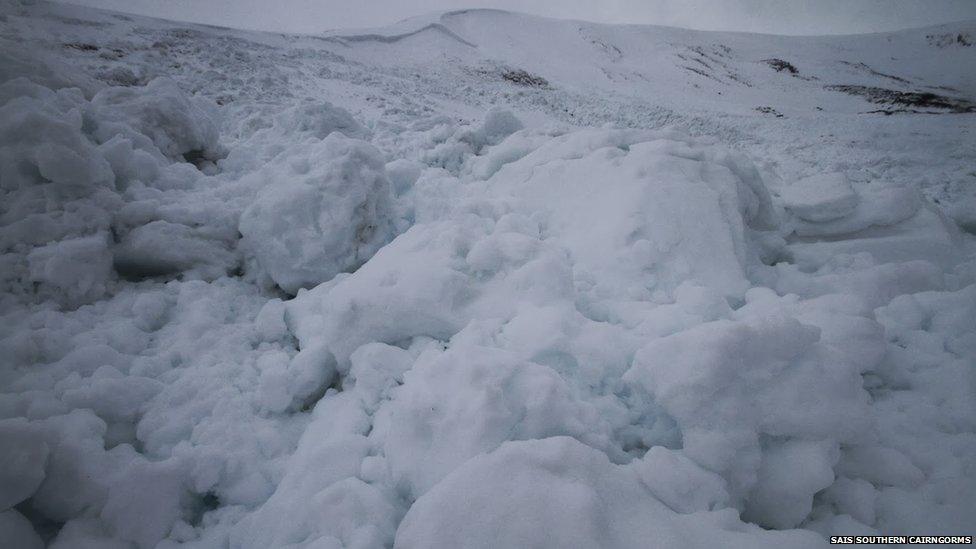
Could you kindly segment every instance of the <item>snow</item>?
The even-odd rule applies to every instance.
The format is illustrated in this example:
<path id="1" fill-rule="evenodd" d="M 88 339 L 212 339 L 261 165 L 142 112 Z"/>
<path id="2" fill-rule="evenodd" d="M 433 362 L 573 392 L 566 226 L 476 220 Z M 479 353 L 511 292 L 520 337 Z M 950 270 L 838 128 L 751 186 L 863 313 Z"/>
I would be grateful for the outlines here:
<path id="1" fill-rule="evenodd" d="M 8 509 L 26 499 L 36 491 L 45 477 L 45 468 L 50 450 L 46 443 L 30 431 L 25 421 L 13 419 L 4 421 L 0 427 L 3 431 L 3 440 L 8 443 L 3 449 L 0 461 L 3 465 L 2 487 L 3 499 L 0 504 L 3 509 Z"/>
<path id="2" fill-rule="evenodd" d="M 392 238 L 395 228 L 393 217 L 392 192 L 379 152 L 367 143 L 342 137 L 335 133 L 289 154 L 279 162 L 274 162 L 264 169 L 265 185 L 252 203 L 241 214 L 240 229 L 246 249 L 253 253 L 260 268 L 282 289 L 294 294 L 300 288 L 312 288 L 333 278 L 338 273 L 356 269 Z"/>
<path id="3" fill-rule="evenodd" d="M 490 10 L 448 12 L 358 33 L 291 36 L 178 24 L 66 5 L 4 1 L 0 14 L 0 545 L 19 548 L 516 547 L 823 547 L 828 535 L 969 534 L 976 497 L 976 248 L 973 241 L 972 114 L 925 106 L 926 112 L 870 112 L 897 109 L 829 88 L 839 84 L 942 94 L 961 102 L 976 94 L 976 49 L 925 37 L 974 31 L 971 23 L 872 35 L 797 38 L 560 21 Z M 798 72 L 775 71 L 768 59 L 787 60 Z"/>
<path id="4" fill-rule="evenodd" d="M 395 547 L 519 547 L 583 545 L 589 547 L 623 548 L 641 546 L 651 540 L 660 547 L 711 547 L 718 545 L 733 547 L 819 547 L 819 539 L 808 532 L 765 532 L 755 527 L 737 528 L 730 515 L 724 512 L 678 515 L 651 496 L 633 468 L 611 464 L 605 455 L 571 438 L 555 437 L 542 440 L 506 443 L 495 452 L 472 459 L 414 504 L 398 531 Z"/>
<path id="5" fill-rule="evenodd" d="M 27 549 L 39 549 L 44 547 L 44 542 L 35 532 L 29 521 L 22 515 L 15 510 L 10 509 L 0 513 L 0 540 L 6 546 Z"/>
<path id="6" fill-rule="evenodd" d="M 780 191 L 784 206 L 802 220 L 810 222 L 824 222 L 846 217 L 852 213 L 859 201 L 859 197 L 853 190 L 849 182 L 844 174 L 836 172 L 807 177 Z"/>

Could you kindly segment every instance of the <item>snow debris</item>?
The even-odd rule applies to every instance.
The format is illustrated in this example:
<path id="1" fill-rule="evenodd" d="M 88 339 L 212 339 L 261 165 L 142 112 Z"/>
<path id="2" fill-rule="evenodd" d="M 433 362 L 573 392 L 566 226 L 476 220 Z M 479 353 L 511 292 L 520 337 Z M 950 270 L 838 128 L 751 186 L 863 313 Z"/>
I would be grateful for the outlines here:
<path id="1" fill-rule="evenodd" d="M 976 262 L 974 258 L 971 129 L 965 114 L 864 114 L 864 99 L 823 88 L 880 89 L 927 86 L 960 97 L 973 94 L 966 48 L 918 48 L 928 36 L 969 36 L 971 23 L 877 35 L 795 39 L 558 21 L 482 9 L 437 15 L 358 35 L 286 36 L 155 21 L 64 4 L 3 2 L 0 15 L 0 547 L 110 549 L 525 547 L 824 547 L 826 535 L 970 534 L 976 499 Z"/>

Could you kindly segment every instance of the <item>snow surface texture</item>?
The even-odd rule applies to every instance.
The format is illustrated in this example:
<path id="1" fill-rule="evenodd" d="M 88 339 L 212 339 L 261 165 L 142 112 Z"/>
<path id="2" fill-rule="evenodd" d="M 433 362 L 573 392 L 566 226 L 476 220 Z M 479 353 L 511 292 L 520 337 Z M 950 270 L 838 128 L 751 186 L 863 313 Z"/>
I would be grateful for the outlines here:
<path id="1" fill-rule="evenodd" d="M 976 505 L 976 204 L 974 116 L 976 49 L 946 37 L 976 35 L 976 25 L 965 24 L 866 36 L 793 38 L 556 21 L 495 11 L 453 12 L 369 32 L 284 36 L 177 24 L 62 5 L 2 1 L 0 18 L 0 547 L 158 548 L 822 547 L 828 534 L 971 534 Z"/>

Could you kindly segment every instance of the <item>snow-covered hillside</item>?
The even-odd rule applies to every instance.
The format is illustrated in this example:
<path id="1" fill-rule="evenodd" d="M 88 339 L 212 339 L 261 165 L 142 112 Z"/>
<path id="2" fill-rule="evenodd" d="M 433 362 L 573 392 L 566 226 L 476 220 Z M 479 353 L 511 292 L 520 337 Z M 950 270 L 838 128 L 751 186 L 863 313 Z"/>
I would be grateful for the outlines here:
<path id="1" fill-rule="evenodd" d="M 485 10 L 441 13 L 383 29 L 290 36 L 181 24 L 56 4 L 1 1 L 0 31 L 0 547 L 82 548 L 821 547 L 829 535 L 973 534 L 976 486 L 976 22 L 862 36 L 788 37 L 593 24 Z"/>

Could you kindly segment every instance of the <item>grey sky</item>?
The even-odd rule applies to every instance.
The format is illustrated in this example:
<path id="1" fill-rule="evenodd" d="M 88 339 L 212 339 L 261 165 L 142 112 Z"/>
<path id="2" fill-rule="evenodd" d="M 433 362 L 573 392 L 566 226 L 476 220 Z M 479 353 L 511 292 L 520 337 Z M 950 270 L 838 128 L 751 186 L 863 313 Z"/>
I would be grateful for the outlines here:
<path id="1" fill-rule="evenodd" d="M 490 7 L 557 17 L 616 23 L 646 23 L 715 30 L 731 30 L 788 34 L 833 34 L 882 31 L 976 18 L 976 0 L 254 0 L 68 0 L 74 3 L 167 18 L 243 28 L 297 32 L 316 32 L 328 29 L 380 26 L 413 16 L 435 11 L 473 7 Z"/>

